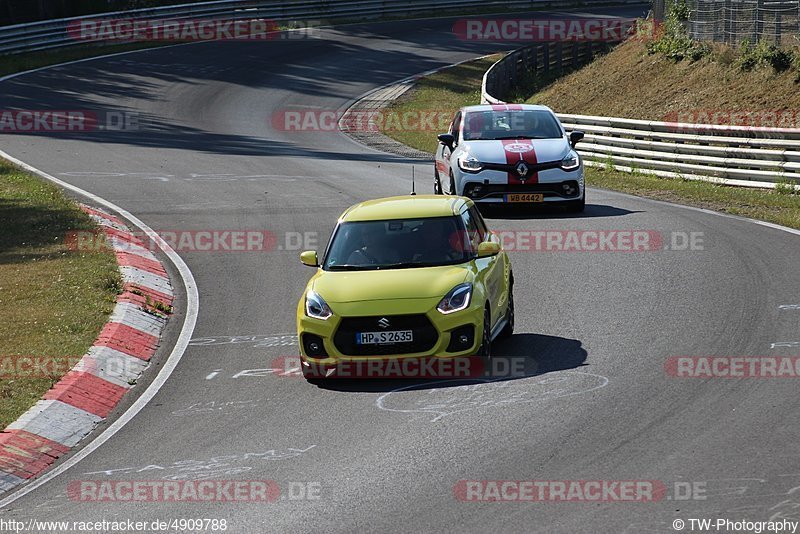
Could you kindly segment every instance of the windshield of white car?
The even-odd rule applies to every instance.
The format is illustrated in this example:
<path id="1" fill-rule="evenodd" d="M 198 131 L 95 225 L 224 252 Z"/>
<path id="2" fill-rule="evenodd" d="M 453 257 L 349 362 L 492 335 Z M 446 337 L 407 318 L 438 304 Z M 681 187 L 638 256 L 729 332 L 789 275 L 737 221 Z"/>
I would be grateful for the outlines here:
<path id="1" fill-rule="evenodd" d="M 351 222 L 339 225 L 332 240 L 322 269 L 333 271 L 400 269 L 453 265 L 466 262 L 474 257 L 471 240 L 464 229 L 460 216 L 399 220 Z"/>
<path id="2" fill-rule="evenodd" d="M 469 112 L 465 115 L 463 133 L 464 141 L 487 140 L 542 139 L 555 139 L 563 137 L 563 132 L 556 119 L 551 112 L 543 110 L 529 110 L 499 111 L 490 110 Z"/>

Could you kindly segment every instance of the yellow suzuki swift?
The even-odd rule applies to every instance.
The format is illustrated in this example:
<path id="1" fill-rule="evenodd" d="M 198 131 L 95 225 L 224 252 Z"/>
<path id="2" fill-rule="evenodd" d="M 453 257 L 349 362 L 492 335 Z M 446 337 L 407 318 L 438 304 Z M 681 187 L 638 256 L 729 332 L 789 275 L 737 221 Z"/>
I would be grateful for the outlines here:
<path id="1" fill-rule="evenodd" d="M 334 374 L 341 364 L 381 359 L 427 358 L 442 359 L 476 355 L 491 357 L 491 341 L 499 336 L 510 336 L 514 327 L 513 277 L 510 262 L 497 237 L 488 230 L 481 215 L 471 200 L 461 197 L 429 195 L 395 197 L 366 201 L 349 208 L 340 217 L 321 261 L 314 250 L 301 253 L 301 263 L 317 268 L 297 306 L 297 326 L 303 373 L 307 379 L 318 380 Z"/>

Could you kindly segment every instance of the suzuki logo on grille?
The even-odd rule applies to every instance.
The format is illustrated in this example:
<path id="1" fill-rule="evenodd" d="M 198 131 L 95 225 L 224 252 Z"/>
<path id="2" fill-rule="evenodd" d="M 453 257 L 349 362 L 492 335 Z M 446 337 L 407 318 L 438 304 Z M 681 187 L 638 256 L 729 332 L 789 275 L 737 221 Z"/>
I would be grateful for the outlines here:
<path id="1" fill-rule="evenodd" d="M 384 329 L 388 328 L 390 326 L 390 322 L 389 319 L 384 317 L 379 320 L 378 323 L 379 326 Z"/>
<path id="2" fill-rule="evenodd" d="M 525 176 L 528 172 L 529 168 L 525 162 L 520 162 L 517 166 L 516 168 L 517 172 L 521 177 Z"/>

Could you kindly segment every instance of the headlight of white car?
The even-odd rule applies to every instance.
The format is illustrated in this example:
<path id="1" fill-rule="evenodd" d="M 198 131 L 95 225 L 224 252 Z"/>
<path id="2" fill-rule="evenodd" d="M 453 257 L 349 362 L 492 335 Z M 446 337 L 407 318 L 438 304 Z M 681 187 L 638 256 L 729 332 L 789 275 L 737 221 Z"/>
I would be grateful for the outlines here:
<path id="1" fill-rule="evenodd" d="M 466 309 L 470 304 L 473 287 L 471 283 L 463 283 L 453 288 L 440 302 L 437 306 L 437 310 L 443 314 L 449 314 Z"/>
<path id="2" fill-rule="evenodd" d="M 563 170 L 570 171 L 577 169 L 580 165 L 580 158 L 578 154 L 572 149 L 567 155 L 561 162 L 561 167 Z"/>
<path id="3" fill-rule="evenodd" d="M 483 168 L 482 164 L 477 158 L 467 153 L 465 153 L 458 157 L 458 164 L 461 170 L 468 172 L 480 172 Z"/>
<path id="4" fill-rule="evenodd" d="M 305 306 L 305 312 L 308 317 L 325 320 L 332 316 L 332 311 L 322 297 L 311 289 L 306 295 Z"/>

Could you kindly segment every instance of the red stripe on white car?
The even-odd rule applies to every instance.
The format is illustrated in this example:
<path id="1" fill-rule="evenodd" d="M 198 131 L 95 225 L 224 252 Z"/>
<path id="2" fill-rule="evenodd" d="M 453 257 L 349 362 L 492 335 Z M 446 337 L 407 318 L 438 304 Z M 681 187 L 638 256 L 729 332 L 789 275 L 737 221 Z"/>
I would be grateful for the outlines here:
<path id="1" fill-rule="evenodd" d="M 529 140 L 503 140 L 502 142 L 505 154 L 507 164 L 515 165 L 522 161 L 531 166 L 538 163 L 533 143 Z M 508 184 L 522 184 L 519 175 L 515 170 L 508 173 Z M 538 184 L 538 172 L 534 172 L 530 178 L 523 183 Z"/>

